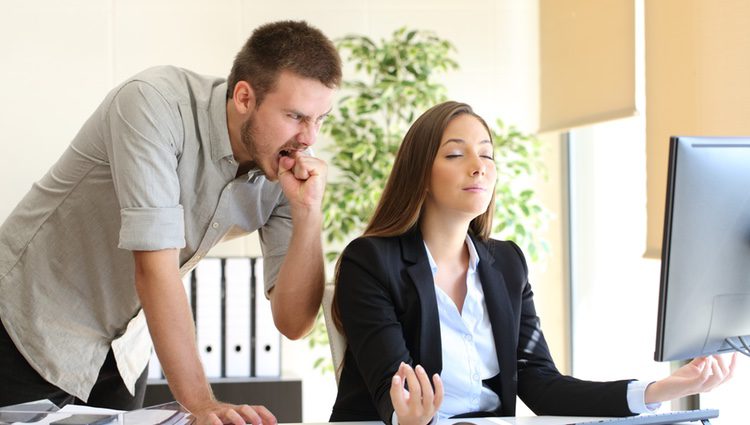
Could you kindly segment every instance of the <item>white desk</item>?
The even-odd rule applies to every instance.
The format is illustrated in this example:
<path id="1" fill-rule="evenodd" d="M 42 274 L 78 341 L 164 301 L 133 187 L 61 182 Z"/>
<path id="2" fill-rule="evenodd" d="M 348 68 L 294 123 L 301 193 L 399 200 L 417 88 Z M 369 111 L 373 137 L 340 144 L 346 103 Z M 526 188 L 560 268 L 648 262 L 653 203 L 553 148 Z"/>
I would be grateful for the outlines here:
<path id="1" fill-rule="evenodd" d="M 438 425 L 452 425 L 459 422 L 468 422 L 477 425 L 565 425 L 586 420 L 591 421 L 605 418 L 587 417 L 573 417 L 551 416 L 530 416 L 528 417 L 514 417 L 482 418 L 448 419 L 439 421 Z M 359 421 L 357 422 L 316 423 L 311 423 L 289 424 L 292 425 L 385 425 L 381 421 Z M 681 422 L 672 425 L 695 425 L 701 422 Z"/>

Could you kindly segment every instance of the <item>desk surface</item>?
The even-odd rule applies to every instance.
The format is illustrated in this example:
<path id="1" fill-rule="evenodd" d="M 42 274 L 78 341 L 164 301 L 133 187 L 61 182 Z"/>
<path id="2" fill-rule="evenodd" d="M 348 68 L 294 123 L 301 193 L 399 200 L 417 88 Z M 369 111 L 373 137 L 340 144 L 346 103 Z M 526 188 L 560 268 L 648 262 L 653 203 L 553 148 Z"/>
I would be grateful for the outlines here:
<path id="1" fill-rule="evenodd" d="M 452 425 L 460 422 L 478 425 L 566 425 L 571 423 L 587 421 L 594 421 L 598 419 L 604 419 L 606 418 L 586 417 L 539 416 L 530 416 L 528 417 L 509 417 L 487 418 L 455 419 L 448 419 L 439 421 L 438 425 Z M 359 422 L 316 423 L 292 424 L 295 425 L 383 425 L 383 422 L 377 421 L 361 421 Z M 695 425 L 700 422 L 680 422 L 672 425 Z"/>

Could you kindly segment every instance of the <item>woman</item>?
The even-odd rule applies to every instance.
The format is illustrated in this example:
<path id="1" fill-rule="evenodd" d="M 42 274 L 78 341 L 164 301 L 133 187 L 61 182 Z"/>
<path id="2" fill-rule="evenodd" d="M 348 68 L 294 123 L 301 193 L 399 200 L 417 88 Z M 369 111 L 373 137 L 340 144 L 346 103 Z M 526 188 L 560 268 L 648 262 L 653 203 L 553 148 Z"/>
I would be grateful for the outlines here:
<path id="1" fill-rule="evenodd" d="M 432 108 L 418 118 L 406 135 L 376 211 L 363 236 L 346 247 L 339 264 L 333 312 L 348 343 L 331 421 L 376 420 L 404 425 L 425 425 L 436 417 L 469 416 L 514 416 L 516 394 L 537 414 L 554 415 L 627 416 L 655 409 L 659 402 L 711 389 L 732 375 L 735 359 L 728 366 L 722 358 L 701 358 L 693 361 L 667 378 L 650 384 L 636 381 L 592 382 L 561 375 L 554 365 L 541 330 L 527 276 L 527 266 L 521 250 L 513 242 L 490 239 L 496 175 L 491 134 L 485 122 L 466 104 L 447 102 Z"/>

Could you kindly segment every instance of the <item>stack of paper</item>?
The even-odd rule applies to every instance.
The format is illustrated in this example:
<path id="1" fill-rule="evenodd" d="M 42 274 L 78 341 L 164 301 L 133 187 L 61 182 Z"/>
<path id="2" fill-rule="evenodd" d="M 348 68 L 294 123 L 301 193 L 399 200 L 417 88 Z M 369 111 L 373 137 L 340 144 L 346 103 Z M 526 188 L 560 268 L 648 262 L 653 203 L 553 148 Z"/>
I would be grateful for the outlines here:
<path id="1" fill-rule="evenodd" d="M 193 424 L 195 419 L 188 411 L 177 402 L 173 402 L 137 410 L 126 412 L 116 410 L 75 405 L 67 405 L 60 409 L 47 399 L 33 402 L 9 406 L 0 408 L 0 425 L 107 425 L 186 425 Z"/>
<path id="2" fill-rule="evenodd" d="M 117 424 L 121 412 L 116 410 L 96 408 L 84 406 L 68 405 L 60 409 L 47 399 L 38 401 L 0 408 L 0 425 L 20 424 L 49 425 L 100 425 Z"/>
<path id="3" fill-rule="evenodd" d="M 150 407 L 142 409 L 126 412 L 122 416 L 122 425 L 182 425 L 193 424 L 195 419 L 188 411 L 177 402 L 172 402 L 164 404 Z"/>

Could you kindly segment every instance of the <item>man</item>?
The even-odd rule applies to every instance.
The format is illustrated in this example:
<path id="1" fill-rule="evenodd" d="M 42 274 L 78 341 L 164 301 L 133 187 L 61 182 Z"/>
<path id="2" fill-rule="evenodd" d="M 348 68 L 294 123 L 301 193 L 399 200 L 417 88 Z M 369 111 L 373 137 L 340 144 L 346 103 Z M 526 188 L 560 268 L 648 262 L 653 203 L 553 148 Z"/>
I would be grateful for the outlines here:
<path id="1" fill-rule="evenodd" d="M 265 284 L 277 328 L 290 339 L 300 338 L 312 328 L 323 292 L 323 267 L 320 229 L 322 220 L 321 205 L 326 175 L 326 163 L 307 154 L 314 143 L 322 121 L 331 110 L 334 92 L 341 80 L 341 62 L 333 44 L 318 30 L 302 22 L 276 22 L 258 28 L 238 54 L 227 82 L 172 67 L 151 68 L 115 88 L 81 129 L 61 158 L 33 187 L 0 228 L 0 383 L 0 406 L 48 397 L 59 405 L 75 401 L 130 410 L 142 405 L 150 346 L 145 322 L 174 396 L 203 423 L 275 423 L 275 417 L 262 406 L 228 405 L 214 399 L 197 354 L 194 326 L 181 279 L 220 240 L 259 230 L 264 259 Z"/>

